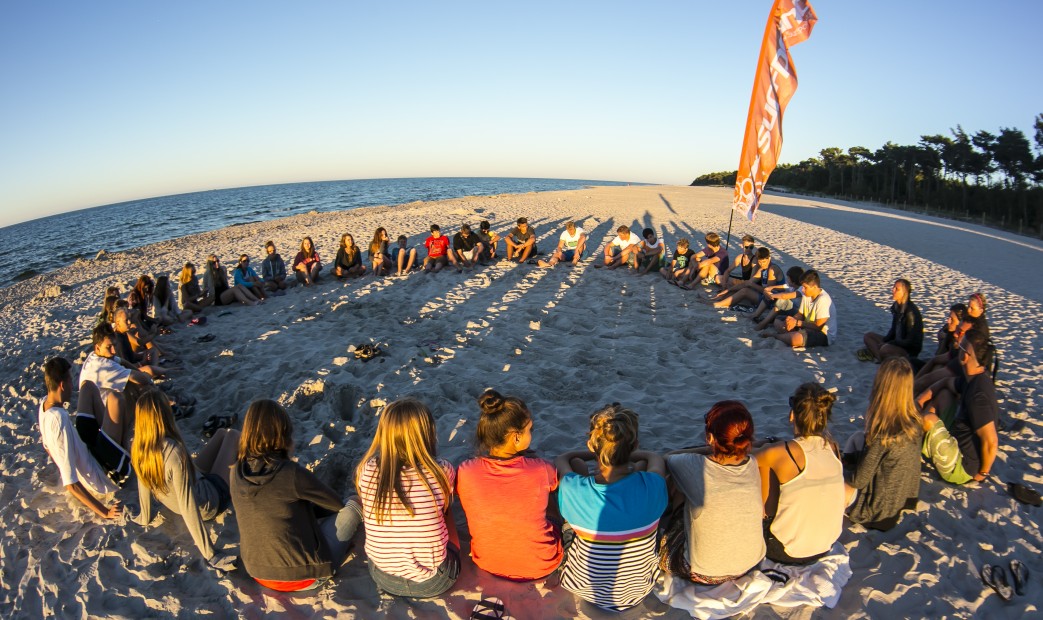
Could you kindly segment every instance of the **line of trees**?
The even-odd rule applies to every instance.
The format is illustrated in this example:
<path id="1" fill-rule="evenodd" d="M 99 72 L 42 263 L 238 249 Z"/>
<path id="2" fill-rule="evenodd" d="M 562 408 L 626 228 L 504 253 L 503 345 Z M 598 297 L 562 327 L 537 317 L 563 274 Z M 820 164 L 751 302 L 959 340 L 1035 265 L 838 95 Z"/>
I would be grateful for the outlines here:
<path id="1" fill-rule="evenodd" d="M 1034 124 L 1034 139 L 1031 144 L 1024 132 L 1015 128 L 1001 128 L 997 134 L 982 130 L 970 135 L 960 126 L 950 130 L 951 135 L 923 135 L 916 145 L 900 145 L 888 142 L 875 151 L 859 146 L 844 149 L 832 147 L 821 150 L 820 157 L 807 159 L 797 164 L 780 164 L 772 174 L 767 188 L 876 201 L 901 207 L 939 211 L 951 217 L 976 220 L 1021 232 L 1043 232 L 1043 114 L 1038 114 Z M 705 174 L 694 180 L 691 185 L 734 185 L 737 171 Z"/>

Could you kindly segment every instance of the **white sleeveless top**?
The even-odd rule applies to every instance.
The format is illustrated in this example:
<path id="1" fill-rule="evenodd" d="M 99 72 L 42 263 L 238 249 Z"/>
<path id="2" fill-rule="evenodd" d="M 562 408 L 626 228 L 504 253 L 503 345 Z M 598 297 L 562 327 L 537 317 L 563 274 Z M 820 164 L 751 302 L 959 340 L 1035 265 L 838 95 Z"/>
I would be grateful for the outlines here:
<path id="1" fill-rule="evenodd" d="M 806 464 L 803 471 L 787 483 L 781 485 L 777 513 L 770 530 L 784 546 L 787 554 L 794 558 L 803 558 L 823 553 L 829 550 L 838 538 L 842 530 L 845 505 L 845 494 L 842 464 L 822 437 L 807 437 L 794 440 L 804 452 Z"/>

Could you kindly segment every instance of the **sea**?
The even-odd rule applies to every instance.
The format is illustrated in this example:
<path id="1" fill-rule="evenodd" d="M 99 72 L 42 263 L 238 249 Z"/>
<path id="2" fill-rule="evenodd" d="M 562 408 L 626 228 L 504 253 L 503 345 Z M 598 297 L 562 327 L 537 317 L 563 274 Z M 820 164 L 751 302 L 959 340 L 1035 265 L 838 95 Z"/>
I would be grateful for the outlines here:
<path id="1" fill-rule="evenodd" d="M 418 201 L 434 201 L 460 197 L 581 189 L 590 186 L 627 185 L 627 182 L 565 179 L 462 177 L 458 178 L 407 178 L 333 181 L 270 185 L 189 193 L 131 201 L 68 212 L 0 228 L 0 288 L 67 265 L 79 258 L 94 258 L 101 249 L 111 253 L 183 236 L 235 225 L 275 219 L 313 211 L 326 212 L 382 205 L 395 205 Z"/>

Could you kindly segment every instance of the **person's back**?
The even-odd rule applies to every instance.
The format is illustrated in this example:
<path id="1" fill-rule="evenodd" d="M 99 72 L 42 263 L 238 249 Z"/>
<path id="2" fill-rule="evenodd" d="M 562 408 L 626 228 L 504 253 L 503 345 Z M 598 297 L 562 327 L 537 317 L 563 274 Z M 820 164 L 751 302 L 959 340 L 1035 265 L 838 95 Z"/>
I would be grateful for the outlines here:
<path id="1" fill-rule="evenodd" d="M 827 552 L 841 534 L 845 502 L 845 497 L 842 465 L 830 445 L 822 436 L 798 437 L 794 441 L 804 453 L 805 466 L 793 479 L 781 484 L 777 511 L 770 530 L 783 546 L 790 557 L 800 558 L 813 556 Z"/>
<path id="2" fill-rule="evenodd" d="M 893 518 L 901 511 L 908 501 L 918 496 L 921 474 L 921 452 L 922 433 L 912 438 L 905 438 L 886 446 L 879 442 L 869 441 L 861 453 L 851 486 L 859 489 L 857 497 L 847 511 L 849 519 L 855 523 L 874 523 Z"/>
<path id="3" fill-rule="evenodd" d="M 536 579 L 551 573 L 561 562 L 563 552 L 560 537 L 546 517 L 547 500 L 551 492 L 557 488 L 557 477 L 553 466 L 538 458 L 516 456 L 508 459 L 479 457 L 463 462 L 458 469 L 457 490 L 467 518 L 471 539 L 471 556 L 477 566 L 491 573 L 511 579 Z"/>

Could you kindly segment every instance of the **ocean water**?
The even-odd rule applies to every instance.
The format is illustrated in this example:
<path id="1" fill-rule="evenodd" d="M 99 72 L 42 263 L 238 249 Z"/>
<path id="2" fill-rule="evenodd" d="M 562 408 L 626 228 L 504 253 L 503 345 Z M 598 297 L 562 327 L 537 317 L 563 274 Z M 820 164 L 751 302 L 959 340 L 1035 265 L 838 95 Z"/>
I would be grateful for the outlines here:
<path id="1" fill-rule="evenodd" d="M 314 211 L 323 212 L 382 205 L 394 205 L 417 201 L 433 201 L 465 196 L 491 195 L 579 189 L 593 185 L 626 185 L 622 182 L 560 179 L 483 178 L 416 178 L 337 181 L 273 185 L 190 193 L 132 201 L 69 212 L 0 228 L 0 288 L 67 265 L 80 257 L 92 258 L 101 250 L 116 252 L 178 237 L 233 225 L 269 220 Z M 140 226 L 138 222 L 165 222 L 164 226 Z"/>

